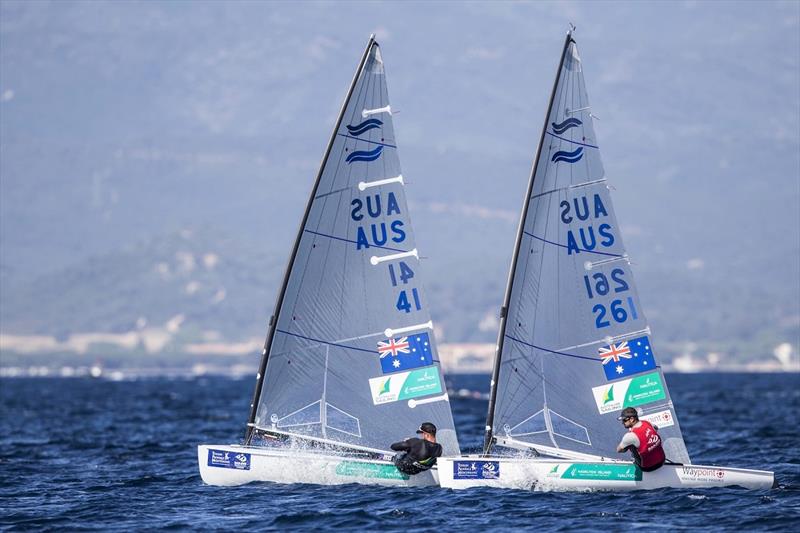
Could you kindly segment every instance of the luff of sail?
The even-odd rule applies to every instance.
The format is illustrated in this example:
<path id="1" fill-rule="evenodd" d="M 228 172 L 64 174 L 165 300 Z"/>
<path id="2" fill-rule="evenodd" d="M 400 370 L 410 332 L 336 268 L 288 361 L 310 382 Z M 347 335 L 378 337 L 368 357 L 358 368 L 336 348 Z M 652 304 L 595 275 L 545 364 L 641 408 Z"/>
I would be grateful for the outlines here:
<path id="1" fill-rule="evenodd" d="M 381 451 L 412 433 L 424 421 L 431 421 L 439 427 L 438 438 L 447 455 L 459 452 L 448 396 L 438 359 L 428 304 L 422 285 L 419 258 L 408 212 L 380 48 L 371 37 L 339 117 L 310 199 L 271 325 L 251 416 L 249 437 L 254 429 Z"/>
<path id="2" fill-rule="evenodd" d="M 510 273 L 494 371 L 485 452 L 495 436 L 543 448 L 555 448 L 593 455 L 612 456 L 625 428 L 615 418 L 624 407 L 634 406 L 659 428 L 669 460 L 690 462 L 661 367 L 657 360 L 612 205 L 600 155 L 580 59 L 574 39 L 568 33 L 527 194 Z"/>

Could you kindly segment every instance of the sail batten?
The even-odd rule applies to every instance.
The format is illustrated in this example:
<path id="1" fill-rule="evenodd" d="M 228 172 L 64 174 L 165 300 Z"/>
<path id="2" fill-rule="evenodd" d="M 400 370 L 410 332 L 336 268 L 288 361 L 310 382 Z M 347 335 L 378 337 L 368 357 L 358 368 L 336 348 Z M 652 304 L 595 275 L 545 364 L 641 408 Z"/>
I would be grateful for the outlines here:
<path id="1" fill-rule="evenodd" d="M 529 184 L 511 266 L 494 370 L 484 450 L 487 454 L 494 439 L 520 446 L 562 449 L 595 456 L 612 456 L 624 430 L 615 417 L 625 407 L 636 407 L 644 418 L 658 425 L 670 460 L 687 463 L 689 459 L 662 369 L 658 363 L 614 211 L 596 137 L 580 59 L 574 39 L 567 35 Z"/>
<path id="2" fill-rule="evenodd" d="M 266 352 L 250 423 L 260 431 L 290 434 L 310 441 L 335 443 L 345 449 L 366 448 L 386 451 L 390 444 L 411 435 L 423 421 L 433 422 L 439 429 L 437 435 L 447 454 L 460 453 L 440 365 L 414 235 L 408 211 L 389 101 L 383 62 L 377 43 L 371 39 L 347 96 L 335 128 L 304 218 L 265 348 Z"/>

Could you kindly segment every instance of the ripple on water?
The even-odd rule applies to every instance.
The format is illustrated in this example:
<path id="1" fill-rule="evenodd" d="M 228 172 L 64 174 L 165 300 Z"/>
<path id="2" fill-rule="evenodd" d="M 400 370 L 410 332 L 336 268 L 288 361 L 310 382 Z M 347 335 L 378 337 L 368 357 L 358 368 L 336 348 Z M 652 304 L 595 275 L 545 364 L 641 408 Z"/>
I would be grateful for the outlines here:
<path id="1" fill-rule="evenodd" d="M 160 380 L 110 382 L 75 379 L 3 380 L 0 390 L 0 408 L 13 407 L 14 416 L 0 416 L 0 529 L 73 529 L 83 526 L 97 530 L 200 529 L 247 530 L 252 529 L 381 530 L 436 529 L 449 530 L 519 529 L 616 531 L 635 527 L 669 529 L 792 529 L 800 518 L 800 456 L 797 452 L 800 401 L 795 382 L 782 376 L 702 375 L 667 377 L 694 462 L 776 470 L 781 489 L 753 492 L 741 489 L 640 491 L 634 494 L 531 492 L 483 489 L 456 491 L 430 488 L 404 489 L 349 485 L 330 487 L 260 483 L 230 489 L 203 485 L 197 472 L 196 445 L 202 442 L 238 442 L 252 393 L 250 382 L 206 377 L 201 382 Z M 480 449 L 486 400 L 451 398 L 462 449 Z M 448 377 L 455 388 L 484 391 L 488 378 Z M 770 394 L 773 402 L 755 401 Z M 784 409 L 770 408 L 777 401 Z"/>

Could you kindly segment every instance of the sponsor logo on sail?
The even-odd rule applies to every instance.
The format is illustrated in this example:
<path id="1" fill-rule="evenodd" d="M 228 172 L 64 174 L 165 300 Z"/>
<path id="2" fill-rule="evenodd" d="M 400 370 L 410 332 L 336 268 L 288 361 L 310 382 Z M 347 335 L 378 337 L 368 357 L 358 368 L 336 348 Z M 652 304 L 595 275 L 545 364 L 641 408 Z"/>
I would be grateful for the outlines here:
<path id="1" fill-rule="evenodd" d="M 634 407 L 646 404 L 666 398 L 666 393 L 659 372 L 654 372 L 640 376 L 619 381 L 609 385 L 604 385 L 591 388 L 598 409 L 601 414 L 616 412 L 626 407 Z"/>
<path id="2" fill-rule="evenodd" d="M 346 127 L 350 135 L 355 136 L 359 136 L 364 133 L 373 129 L 380 128 L 383 124 L 382 120 L 377 119 L 373 118 L 364 121 L 356 125 L 347 125 Z"/>
<path id="3" fill-rule="evenodd" d="M 360 162 L 358 161 L 368 162 L 376 160 L 381 155 L 383 148 L 382 144 L 374 149 L 369 151 L 364 150 L 354 151 L 349 154 L 345 159 L 348 164 L 352 164 L 354 162 Z"/>
<path id="4" fill-rule="evenodd" d="M 224 468 L 228 468 L 240 470 L 250 470 L 251 460 L 251 454 L 243 453 L 235 453 L 230 451 L 209 449 L 208 452 L 207 465 L 213 467 Z"/>
<path id="5" fill-rule="evenodd" d="M 614 401 L 614 390 L 613 385 L 607 389 L 603 395 L 603 405 L 605 405 L 609 403 Z"/>
<path id="6" fill-rule="evenodd" d="M 378 405 L 435 394 L 439 394 L 443 391 L 438 369 L 435 365 L 419 369 L 395 374 L 388 377 L 371 378 L 369 384 L 374 405 Z"/>
<path id="7" fill-rule="evenodd" d="M 673 426 L 675 422 L 670 409 L 665 410 L 650 414 L 640 416 L 640 419 L 650 422 L 653 425 L 660 429 Z"/>
<path id="8" fill-rule="evenodd" d="M 572 128 L 577 126 L 582 125 L 582 121 L 573 117 L 571 117 L 558 124 L 554 122 L 551 125 L 554 133 L 559 134 L 559 135 Z"/>
<path id="9" fill-rule="evenodd" d="M 577 149 L 571 152 L 569 151 L 558 151 L 551 157 L 551 161 L 555 163 L 562 161 L 569 163 L 576 163 L 582 158 L 583 154 L 583 147 L 578 147 Z"/>
<path id="10" fill-rule="evenodd" d="M 453 461 L 453 475 L 454 479 L 499 479 L 500 475 L 500 465 L 499 461 Z"/>

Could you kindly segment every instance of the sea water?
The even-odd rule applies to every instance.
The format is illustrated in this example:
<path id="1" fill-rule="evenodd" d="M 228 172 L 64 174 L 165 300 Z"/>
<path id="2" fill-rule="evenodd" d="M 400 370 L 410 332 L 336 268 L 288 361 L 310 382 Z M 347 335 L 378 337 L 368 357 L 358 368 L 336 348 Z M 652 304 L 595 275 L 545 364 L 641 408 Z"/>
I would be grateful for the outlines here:
<path id="1" fill-rule="evenodd" d="M 753 492 L 739 488 L 642 491 L 630 493 L 550 493 L 487 489 L 453 491 L 436 488 L 405 489 L 350 485 L 336 487 L 258 483 L 228 489 L 203 485 L 198 472 L 196 450 L 198 443 L 236 443 L 241 439 L 254 381 L 216 377 L 114 381 L 84 378 L 29 378 L 0 380 L 0 527 L 6 529 L 66 530 L 223 529 L 401 530 L 419 528 L 443 531 L 501 529 L 580 530 L 681 529 L 797 530 L 800 525 L 800 375 L 709 374 L 673 375 L 666 376 L 691 456 L 696 463 L 774 470 L 780 488 Z M 451 401 L 463 450 L 474 451 L 480 446 L 487 405 L 486 397 L 453 397 Z M 450 389 L 486 392 L 489 376 L 458 376 L 447 378 Z"/>

